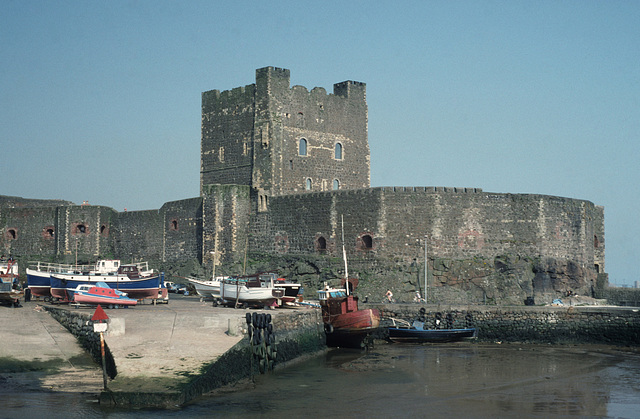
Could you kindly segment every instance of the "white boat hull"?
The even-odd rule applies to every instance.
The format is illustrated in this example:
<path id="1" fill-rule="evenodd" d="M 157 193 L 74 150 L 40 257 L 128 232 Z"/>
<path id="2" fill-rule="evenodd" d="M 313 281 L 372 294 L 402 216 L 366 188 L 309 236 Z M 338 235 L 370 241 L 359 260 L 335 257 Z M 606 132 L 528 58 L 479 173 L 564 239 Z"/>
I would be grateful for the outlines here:
<path id="1" fill-rule="evenodd" d="M 241 303 L 267 305 L 272 305 L 284 296 L 284 290 L 280 288 L 276 288 L 248 287 L 242 284 L 238 285 L 234 283 L 222 283 L 220 287 L 220 298 L 226 302 L 233 302 L 237 301 Z"/>

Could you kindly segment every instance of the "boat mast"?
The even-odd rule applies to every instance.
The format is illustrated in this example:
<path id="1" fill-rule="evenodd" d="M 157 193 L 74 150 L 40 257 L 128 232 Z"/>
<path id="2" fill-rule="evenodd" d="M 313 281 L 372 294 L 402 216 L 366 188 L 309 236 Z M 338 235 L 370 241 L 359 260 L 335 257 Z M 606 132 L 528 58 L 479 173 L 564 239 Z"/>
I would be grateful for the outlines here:
<path id="1" fill-rule="evenodd" d="M 345 284 L 346 294 L 349 295 L 349 279 L 347 261 L 345 244 L 344 235 L 344 219 L 342 214 L 341 216 L 341 226 L 342 240 L 343 256 L 345 267 Z"/>

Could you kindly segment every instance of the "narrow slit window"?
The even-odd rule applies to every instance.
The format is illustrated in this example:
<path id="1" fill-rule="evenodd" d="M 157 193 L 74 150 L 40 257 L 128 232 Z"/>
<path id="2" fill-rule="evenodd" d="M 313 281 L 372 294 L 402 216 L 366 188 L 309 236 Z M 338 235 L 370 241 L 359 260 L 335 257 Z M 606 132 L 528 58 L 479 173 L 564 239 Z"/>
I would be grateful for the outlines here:
<path id="1" fill-rule="evenodd" d="M 303 138 L 302 137 L 299 141 L 299 155 L 302 156 L 306 156 L 307 154 L 307 140 Z"/>

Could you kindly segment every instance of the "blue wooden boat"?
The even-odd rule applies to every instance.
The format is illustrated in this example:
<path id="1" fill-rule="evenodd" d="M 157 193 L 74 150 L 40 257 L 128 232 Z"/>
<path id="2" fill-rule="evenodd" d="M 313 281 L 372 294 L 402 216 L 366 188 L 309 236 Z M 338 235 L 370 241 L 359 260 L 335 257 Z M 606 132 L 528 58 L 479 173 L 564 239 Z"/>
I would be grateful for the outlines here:
<path id="1" fill-rule="evenodd" d="M 470 339 L 478 337 L 476 328 L 448 329 L 424 329 L 424 322 L 418 321 L 413 321 L 413 323 L 402 326 L 398 324 L 388 328 L 389 335 L 389 339 L 395 342 L 430 343 L 452 342 Z"/>

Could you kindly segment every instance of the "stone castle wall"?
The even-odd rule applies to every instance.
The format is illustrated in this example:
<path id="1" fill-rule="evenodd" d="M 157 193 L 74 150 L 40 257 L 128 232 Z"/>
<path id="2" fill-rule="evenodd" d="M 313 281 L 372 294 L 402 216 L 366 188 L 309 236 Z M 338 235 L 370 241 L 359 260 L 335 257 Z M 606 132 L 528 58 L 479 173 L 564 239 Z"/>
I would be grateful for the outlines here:
<path id="1" fill-rule="evenodd" d="M 378 258 L 398 258 L 408 261 L 424 258 L 424 239 L 427 235 L 428 256 L 440 258 L 467 259 L 476 257 L 491 258 L 505 254 L 517 254 L 571 260 L 589 269 L 604 269 L 604 260 L 600 259 L 604 245 L 602 209 L 587 201 L 539 195 L 520 195 L 487 193 L 479 189 L 459 188 L 374 188 L 358 190 L 270 197 L 268 212 L 255 214 L 252 247 L 275 253 L 306 253 L 323 252 L 340 257 L 342 244 L 341 235 L 343 217 L 346 250 L 348 254 L 355 256 L 371 253 Z"/>
<path id="2" fill-rule="evenodd" d="M 632 309 L 613 309 L 609 307 L 582 307 L 578 306 L 560 307 L 493 307 L 471 306 L 427 306 L 425 327 L 437 328 L 436 318 L 440 319 L 439 328 L 458 328 L 475 327 L 478 331 L 478 340 L 486 342 L 519 342 L 565 344 L 600 344 L 624 346 L 638 346 L 640 342 L 640 313 Z M 411 320 L 417 317 L 419 305 L 391 305 L 380 306 L 387 317 Z"/>

